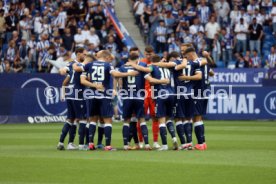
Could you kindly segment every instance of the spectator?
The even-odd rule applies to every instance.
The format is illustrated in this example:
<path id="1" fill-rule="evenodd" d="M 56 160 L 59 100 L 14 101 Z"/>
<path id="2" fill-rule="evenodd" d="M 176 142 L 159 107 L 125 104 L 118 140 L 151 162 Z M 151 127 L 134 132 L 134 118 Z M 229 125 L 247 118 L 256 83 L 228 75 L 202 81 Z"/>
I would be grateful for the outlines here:
<path id="1" fill-rule="evenodd" d="M 29 49 L 28 55 L 30 64 L 29 63 L 30 70 L 31 72 L 35 71 L 35 65 L 37 58 L 37 54 L 36 50 L 37 42 L 34 40 L 36 40 L 36 36 L 35 35 L 31 35 L 31 39 L 27 42 L 27 47 L 28 45 Z"/>
<path id="2" fill-rule="evenodd" d="M 21 44 L 19 47 L 19 58 L 22 65 L 22 66 L 27 67 L 25 66 L 29 65 L 29 55 L 28 55 L 30 48 L 28 47 L 26 39 L 22 39 Z"/>
<path id="3" fill-rule="evenodd" d="M 74 37 L 71 33 L 71 31 L 68 27 L 65 29 L 65 33 L 62 37 L 62 41 L 64 48 L 68 51 L 73 51 L 74 47 Z"/>
<path id="4" fill-rule="evenodd" d="M 20 60 L 21 59 L 17 57 L 17 59 L 16 57 L 14 61 L 11 65 L 12 71 L 15 73 L 19 73 L 23 72 L 23 66 Z"/>
<path id="5" fill-rule="evenodd" d="M 169 38 L 168 41 L 168 52 L 170 53 L 174 51 L 176 52 L 180 52 L 180 48 L 179 45 L 176 40 L 175 37 L 174 33 L 171 33 Z"/>
<path id="6" fill-rule="evenodd" d="M 48 39 L 49 35 L 48 37 L 48 34 L 42 34 L 41 39 L 42 40 L 37 43 L 37 48 L 38 52 L 45 50 L 47 50 L 49 48 L 50 44 L 49 40 Z"/>
<path id="7" fill-rule="evenodd" d="M 150 6 L 146 6 L 143 14 L 142 15 L 140 19 L 142 31 L 143 31 L 143 36 L 147 39 L 148 39 L 148 37 L 150 26 L 150 16 L 152 15 L 151 8 Z M 150 42 L 147 40 L 146 43 Z"/>
<path id="8" fill-rule="evenodd" d="M 114 37 L 112 36 L 108 36 L 108 41 L 105 45 L 105 49 L 110 49 L 112 54 L 115 56 L 116 56 L 117 50 L 117 45 L 114 41 Z"/>
<path id="9" fill-rule="evenodd" d="M 154 33 L 159 24 L 160 17 L 156 9 L 154 9 L 152 15 L 151 15 L 149 20 L 150 24 L 150 27 L 149 40 L 150 45 L 154 45 L 155 47 L 154 34 Z"/>
<path id="10" fill-rule="evenodd" d="M 248 68 L 249 65 L 247 61 L 245 61 L 245 60 L 240 53 L 236 53 L 236 58 L 237 60 L 236 64 L 236 68 Z"/>
<path id="11" fill-rule="evenodd" d="M 237 22 L 237 19 L 235 18 L 240 17 L 241 12 L 238 7 L 239 6 L 234 6 L 234 8 L 230 13 L 230 20 L 231 18 L 230 24 L 232 28 Z"/>
<path id="12" fill-rule="evenodd" d="M 220 60 L 221 52 L 221 45 L 220 43 L 218 34 L 215 34 L 213 42 L 212 52 L 212 56 L 214 60 L 215 63 L 219 61 Z"/>
<path id="13" fill-rule="evenodd" d="M 257 50 L 254 50 L 253 53 L 253 57 L 250 58 L 250 67 L 255 68 L 260 68 L 261 66 L 261 59 L 258 55 L 258 54 Z"/>
<path id="14" fill-rule="evenodd" d="M 234 35 L 230 33 L 227 33 L 227 30 L 224 28 L 222 28 L 220 37 L 221 43 L 222 53 L 222 57 L 223 61 L 227 63 L 228 62 L 233 60 L 232 57 L 234 42 Z"/>
<path id="15" fill-rule="evenodd" d="M 243 18 L 241 18 L 239 23 L 237 24 L 236 25 L 234 30 L 236 34 L 236 38 L 237 42 L 236 48 L 237 52 L 246 52 L 247 48 L 247 39 L 248 25 L 245 23 Z"/>
<path id="16" fill-rule="evenodd" d="M 4 10 L 2 9 L 0 9 L 0 45 L 2 46 L 4 39 L 6 29 L 5 26 L 6 24 L 4 14 Z"/>
<path id="17" fill-rule="evenodd" d="M 93 26 L 90 30 L 90 34 L 87 39 L 89 43 L 93 43 L 96 48 L 99 47 L 100 43 L 100 40 L 97 34 L 96 33 L 95 27 L 94 29 Z"/>
<path id="18" fill-rule="evenodd" d="M 86 38 L 82 33 L 82 32 L 81 28 L 78 28 L 77 32 L 78 33 L 74 35 L 74 41 L 76 45 L 77 49 L 79 47 L 84 47 L 84 45 Z"/>
<path id="19" fill-rule="evenodd" d="M 186 10 L 184 12 L 184 16 L 185 14 L 186 18 L 189 22 L 191 24 L 193 19 L 196 17 L 196 10 L 194 6 L 193 7 L 192 3 L 188 2 L 187 5 Z"/>
<path id="20" fill-rule="evenodd" d="M 158 53 L 162 52 L 161 53 L 165 51 L 166 49 L 166 45 L 167 27 L 166 29 L 164 20 L 160 20 L 159 22 L 159 26 L 157 27 L 155 31 L 156 39 L 156 52 Z"/>
<path id="21" fill-rule="evenodd" d="M 250 3 L 247 7 L 247 11 L 249 15 L 253 15 L 254 14 L 256 9 L 259 9 L 259 5 L 254 1 L 256 0 L 250 0 Z"/>
<path id="22" fill-rule="evenodd" d="M 208 49 L 206 43 L 206 42 L 204 38 L 204 32 L 200 31 L 199 31 L 196 36 L 194 40 L 194 44 L 198 52 L 201 53 L 203 51 Z"/>
<path id="23" fill-rule="evenodd" d="M 128 50 L 126 46 L 124 46 L 122 52 L 120 54 L 120 60 L 124 63 L 126 63 L 128 60 L 129 54 Z"/>
<path id="24" fill-rule="evenodd" d="M 256 49 L 258 53 L 261 53 L 261 41 L 263 34 L 263 30 L 262 25 L 257 23 L 257 21 L 256 17 L 254 17 L 252 23 L 253 24 L 250 24 L 248 29 L 250 33 L 249 35 L 250 39 L 250 51 L 252 52 Z"/>
<path id="25" fill-rule="evenodd" d="M 41 73 L 49 72 L 50 68 L 50 66 L 47 62 L 46 60 L 49 59 L 55 60 L 56 59 L 55 54 L 55 47 L 52 45 L 46 50 L 41 51 L 39 56 L 38 63 L 38 72 L 43 72 Z"/>
<path id="26" fill-rule="evenodd" d="M 219 25 L 228 25 L 228 15 L 230 11 L 229 3 L 227 1 L 223 0 L 220 0 L 215 3 L 215 9 L 217 16 L 217 22 L 221 24 Z"/>
<path id="27" fill-rule="evenodd" d="M 90 32 L 88 24 L 86 24 L 85 23 L 84 28 L 81 32 L 82 36 L 85 38 L 89 37 L 90 36 Z"/>
<path id="28" fill-rule="evenodd" d="M 164 18 L 165 24 L 167 28 L 167 34 L 170 34 L 174 32 L 173 28 L 174 28 L 176 23 L 175 19 L 172 15 L 171 11 L 167 11 L 166 14 L 166 16 Z"/>
<path id="29" fill-rule="evenodd" d="M 77 26 L 78 28 L 83 29 L 85 24 L 86 24 L 86 23 L 83 16 L 81 16 L 79 22 L 78 20 Z"/>
<path id="30" fill-rule="evenodd" d="M 251 58 L 251 53 L 248 49 L 245 53 L 244 57 L 243 58 L 247 64 L 248 63 L 250 65 L 251 60 L 250 62 Z"/>
<path id="31" fill-rule="evenodd" d="M 9 15 L 5 18 L 6 26 L 6 42 L 10 41 L 12 37 L 12 32 L 14 31 L 18 31 L 19 29 L 18 24 L 19 20 L 18 19 L 16 15 L 15 17 L 15 13 L 13 9 L 12 8 L 9 12 Z"/>
<path id="32" fill-rule="evenodd" d="M 270 54 L 267 56 L 266 61 L 266 68 L 275 68 L 276 66 L 276 55 L 275 46 L 272 46 L 271 49 Z"/>
<path id="33" fill-rule="evenodd" d="M 200 19 L 196 18 L 193 20 L 193 24 L 191 25 L 189 29 L 191 34 L 194 35 L 201 31 L 204 32 L 204 29 L 202 25 L 200 25 L 199 20 Z"/>
<path id="34" fill-rule="evenodd" d="M 216 34 L 220 31 L 220 27 L 218 23 L 216 21 L 215 23 L 215 18 L 216 17 L 212 16 L 210 17 L 210 21 L 206 24 L 205 29 L 207 39 L 207 43 L 210 49 L 211 47 L 212 49 L 213 43 L 213 42 L 215 35 Z"/>
<path id="35" fill-rule="evenodd" d="M 244 7 L 241 7 L 239 16 L 236 17 L 236 23 L 234 24 L 238 24 L 239 23 L 241 18 L 243 18 L 245 22 L 245 23 L 250 24 L 251 20 L 250 15 L 246 12 Z"/>
<path id="36" fill-rule="evenodd" d="M 136 1 L 133 8 L 135 14 L 135 18 L 136 22 L 135 20 L 136 25 L 139 25 L 140 23 L 140 18 L 143 13 L 144 13 L 144 10 L 145 4 L 143 0 L 140 0 Z"/>
<path id="37" fill-rule="evenodd" d="M 92 13 L 94 14 L 90 14 L 90 19 L 92 22 L 93 27 L 97 30 L 100 30 L 103 25 L 105 24 L 106 20 L 105 16 L 103 12 L 102 7 L 101 5 L 98 5 L 95 12 Z"/>
<path id="38" fill-rule="evenodd" d="M 96 49 L 93 43 L 89 43 L 91 44 L 88 44 L 86 50 L 87 48 L 87 53 L 91 55 L 95 55 L 96 51 L 97 53 L 98 51 L 97 47 Z"/>
<path id="39" fill-rule="evenodd" d="M 8 46 L 7 52 L 5 56 L 5 57 L 11 64 L 15 59 L 17 54 L 17 50 L 16 45 L 14 40 L 11 40 L 9 43 L 9 48 Z"/>
<path id="40" fill-rule="evenodd" d="M 206 5 L 206 0 L 201 0 L 199 5 L 197 7 L 197 13 L 199 17 L 201 24 L 206 25 L 208 21 L 209 17 L 211 13 L 211 12 L 210 8 Z"/>
<path id="41" fill-rule="evenodd" d="M 256 19 L 258 24 L 263 25 L 263 24 L 265 21 L 265 16 L 260 13 L 259 10 L 260 9 L 255 9 L 255 13 L 251 16 L 252 22 L 255 17 Z"/>
<path id="42" fill-rule="evenodd" d="M 41 31 L 43 19 L 42 18 L 39 11 L 37 9 L 35 12 L 35 17 L 33 18 L 34 24 L 34 32 L 37 36 L 38 38 L 38 35 L 43 31 Z"/>
<path id="43" fill-rule="evenodd" d="M 65 12 L 63 6 L 60 6 L 59 8 L 58 15 L 56 19 L 55 25 L 57 25 L 59 30 L 60 35 L 63 35 L 66 24 L 67 19 L 67 15 L 66 10 Z"/>

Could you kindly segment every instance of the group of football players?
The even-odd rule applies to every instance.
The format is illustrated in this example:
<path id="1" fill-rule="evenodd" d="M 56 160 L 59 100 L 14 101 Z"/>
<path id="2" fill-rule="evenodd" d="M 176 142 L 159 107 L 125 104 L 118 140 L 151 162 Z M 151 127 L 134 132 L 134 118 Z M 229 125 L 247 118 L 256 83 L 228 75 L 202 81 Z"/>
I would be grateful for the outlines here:
<path id="1" fill-rule="evenodd" d="M 156 149 L 162 151 L 168 150 L 167 135 L 167 130 L 172 138 L 173 150 L 207 150 L 207 145 L 205 139 L 205 131 L 202 117 L 206 112 L 209 94 L 209 77 L 214 74 L 209 65 L 213 62 L 208 52 L 199 53 L 202 57 L 198 56 L 192 44 L 183 44 L 181 47 L 181 53 L 173 52 L 169 54 L 168 58 L 160 58 L 150 46 L 146 47 L 144 52 L 145 58 L 140 60 L 140 54 L 138 48 L 134 47 L 129 50 L 129 60 L 117 69 L 114 69 L 111 64 L 115 57 L 107 50 L 101 50 L 94 55 L 88 55 L 85 49 L 79 47 L 76 51 L 76 59 L 72 62 L 68 63 L 67 67 L 60 69 L 60 73 L 66 76 L 63 85 L 63 97 L 66 101 L 68 110 L 68 121 L 64 124 L 57 149 L 61 150 L 65 150 L 64 143 L 65 137 L 69 132 L 69 142 L 67 149 L 91 150 L 102 149 L 108 151 L 117 150 L 111 146 L 112 131 L 113 99 L 116 95 L 120 96 L 123 102 L 123 115 L 124 121 L 122 129 L 123 145 L 123 150 L 143 149 L 147 150 Z M 152 148 L 149 142 L 147 123 L 144 116 L 149 112 L 152 120 L 153 142 Z M 73 144 L 77 129 L 78 124 L 79 143 L 78 147 Z M 197 144 L 193 147 L 192 136 L 193 128 L 197 139 Z M 98 134 L 98 141 L 96 145 L 94 142 L 94 137 L 97 128 Z M 158 145 L 158 132 L 160 134 L 162 145 Z M 131 148 L 130 143 L 133 138 L 135 145 Z M 105 147 L 102 143 L 103 137 L 105 137 Z M 180 145 L 177 142 L 179 137 Z"/>

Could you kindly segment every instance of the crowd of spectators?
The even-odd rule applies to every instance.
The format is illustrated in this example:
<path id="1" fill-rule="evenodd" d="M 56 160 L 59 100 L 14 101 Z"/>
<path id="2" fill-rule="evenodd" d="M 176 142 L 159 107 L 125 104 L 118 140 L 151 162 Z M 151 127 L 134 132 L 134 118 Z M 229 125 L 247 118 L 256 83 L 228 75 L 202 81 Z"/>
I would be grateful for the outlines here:
<path id="1" fill-rule="evenodd" d="M 58 60 L 64 60 L 70 58 L 74 59 L 74 52 L 76 48 L 83 47 L 91 54 L 101 49 L 109 49 L 118 59 L 127 58 L 124 46 L 116 33 L 112 24 L 107 15 L 107 11 L 106 7 L 109 7 L 114 13 L 114 0 L 0 0 L 0 54 L 1 58 L 0 63 L 0 72 L 13 73 L 24 72 L 31 73 L 42 72 L 40 73 L 48 72 L 55 73 L 57 72 L 46 59 Z"/>
<path id="2" fill-rule="evenodd" d="M 185 43 L 192 42 L 199 53 L 203 50 L 207 50 L 211 52 L 213 58 L 217 64 L 220 63 L 227 67 L 234 63 L 234 67 L 239 68 L 243 68 L 247 67 L 256 68 L 264 67 L 269 68 L 276 68 L 275 42 L 276 30 L 276 0 L 270 0 L 201 0 L 133 0 L 132 8 L 135 18 L 135 23 L 140 29 L 142 34 L 145 38 L 146 43 L 154 46 L 155 52 L 166 56 L 168 52 L 175 51 L 180 51 L 180 44 Z M 266 27 L 266 33 L 264 30 Z"/>

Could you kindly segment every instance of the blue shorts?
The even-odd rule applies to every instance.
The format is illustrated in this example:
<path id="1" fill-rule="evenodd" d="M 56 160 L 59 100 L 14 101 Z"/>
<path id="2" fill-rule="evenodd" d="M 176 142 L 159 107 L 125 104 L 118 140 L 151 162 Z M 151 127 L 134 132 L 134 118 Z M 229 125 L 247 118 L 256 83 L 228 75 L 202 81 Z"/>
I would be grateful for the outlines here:
<path id="1" fill-rule="evenodd" d="M 124 99 L 123 102 L 123 118 L 126 119 L 131 118 L 134 113 L 135 115 L 135 117 L 138 118 L 143 118 L 144 116 L 144 100 L 134 99 Z"/>
<path id="2" fill-rule="evenodd" d="M 194 115 L 205 115 L 207 110 L 208 99 L 195 99 L 194 102 L 195 106 L 195 110 Z"/>
<path id="3" fill-rule="evenodd" d="M 194 106 L 194 99 L 191 98 L 193 97 L 187 96 L 180 96 L 176 101 L 176 113 L 175 117 L 178 118 L 193 118 L 194 114 L 195 107 Z"/>
<path id="4" fill-rule="evenodd" d="M 86 105 L 84 100 L 78 100 L 68 99 L 66 100 L 67 108 L 67 118 L 70 119 L 85 119 L 86 117 Z"/>
<path id="5" fill-rule="evenodd" d="M 159 98 L 155 99 L 155 109 L 156 117 L 159 118 L 166 117 L 170 117 L 170 118 L 174 116 L 175 99 L 175 97 L 173 96 L 167 96 L 167 98 L 163 99 Z"/>
<path id="6" fill-rule="evenodd" d="M 105 118 L 110 118 L 112 117 L 114 112 L 113 109 L 112 99 L 108 99 L 104 98 L 102 99 L 88 99 L 86 100 L 87 112 L 87 117 L 99 116 Z"/>

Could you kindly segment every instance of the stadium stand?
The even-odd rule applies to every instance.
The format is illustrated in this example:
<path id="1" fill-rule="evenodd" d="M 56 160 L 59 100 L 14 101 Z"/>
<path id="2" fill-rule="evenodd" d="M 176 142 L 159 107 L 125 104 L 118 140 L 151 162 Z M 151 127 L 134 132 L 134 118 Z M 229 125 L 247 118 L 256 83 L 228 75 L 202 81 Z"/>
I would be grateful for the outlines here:
<path id="1" fill-rule="evenodd" d="M 1 68 L 0 72 L 11 73 L 17 73 L 21 72 L 28 73 L 42 73 L 57 72 L 57 70 L 51 70 L 52 66 L 47 62 L 47 59 L 58 60 L 63 60 L 64 56 L 69 54 L 74 59 L 74 52 L 77 47 L 85 47 L 91 55 L 101 49 L 109 49 L 116 57 L 119 61 L 124 56 L 123 45 L 107 15 L 106 7 L 109 7 L 114 13 L 114 0 L 107 0 L 103 1 L 93 0 L 66 0 L 60 1 L 44 0 L 40 1 L 34 0 L 15 0 L 9 1 L 0 1 L 0 27 Z"/>
<path id="2" fill-rule="evenodd" d="M 216 61 L 218 67 L 227 67 L 232 68 L 234 62 L 236 67 L 243 68 L 257 68 L 261 67 L 270 68 L 276 64 L 270 64 L 275 62 L 273 50 L 271 54 L 271 47 L 275 45 L 276 19 L 276 1 L 268 0 L 262 0 L 232 1 L 220 0 L 216 1 L 212 0 L 202 0 L 186 1 L 168 0 L 164 1 L 158 0 L 137 0 L 133 2 L 133 13 L 135 17 L 135 23 L 140 29 L 146 43 L 154 46 L 156 52 L 161 55 L 165 52 L 178 51 L 181 43 L 193 42 L 196 47 L 197 51 L 206 50 L 210 51 L 214 60 Z M 257 52 L 258 58 L 253 56 L 254 51 Z M 245 60 L 245 64 L 240 64 L 239 60 Z M 249 55 L 246 55 L 247 51 L 250 51 Z"/>

